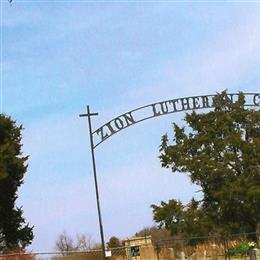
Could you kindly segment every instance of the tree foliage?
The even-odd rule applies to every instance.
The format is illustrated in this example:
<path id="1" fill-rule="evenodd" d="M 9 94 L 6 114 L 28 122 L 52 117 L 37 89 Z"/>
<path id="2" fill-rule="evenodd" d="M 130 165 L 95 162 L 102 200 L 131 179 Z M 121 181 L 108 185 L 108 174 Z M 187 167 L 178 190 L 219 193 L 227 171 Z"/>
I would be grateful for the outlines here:
<path id="1" fill-rule="evenodd" d="M 162 202 L 160 206 L 152 205 L 155 221 L 169 230 L 176 235 L 207 235 L 211 233 L 225 234 L 229 233 L 252 232 L 256 231 L 260 221 L 260 122 L 260 111 L 244 108 L 245 100 L 244 96 L 241 92 L 237 101 L 233 102 L 227 98 L 226 91 L 216 96 L 214 103 L 215 107 L 213 111 L 203 114 L 198 114 L 194 111 L 185 117 L 186 127 L 181 127 L 173 123 L 174 137 L 170 142 L 168 135 L 163 135 L 160 150 L 160 158 L 162 166 L 170 169 L 174 172 L 187 173 L 193 183 L 201 186 L 203 197 L 201 201 L 192 200 L 187 206 L 178 201 L 171 199 L 168 203 Z"/>
<path id="2" fill-rule="evenodd" d="M 21 134 L 22 126 L 16 126 L 16 123 L 9 117 L 0 114 L 0 251 L 5 251 L 20 248 L 24 248 L 31 243 L 33 236 L 32 227 L 30 227 L 23 217 L 23 212 L 22 208 L 18 208 L 15 204 L 17 197 L 17 192 L 18 188 L 23 182 L 23 178 L 26 172 L 27 168 L 26 162 L 29 156 L 23 156 L 21 151 L 22 145 L 21 141 L 22 137 Z"/>
<path id="3" fill-rule="evenodd" d="M 119 238 L 118 238 L 114 236 L 112 236 L 109 240 L 109 242 L 107 244 L 108 248 L 117 248 L 122 246 L 122 243 Z"/>
<path id="4" fill-rule="evenodd" d="M 151 237 L 153 242 L 157 242 L 161 240 L 170 239 L 171 235 L 169 231 L 167 229 L 163 228 L 159 228 L 156 226 L 149 226 L 151 227 L 146 227 L 135 233 L 135 236 L 140 237 L 152 236 Z"/>

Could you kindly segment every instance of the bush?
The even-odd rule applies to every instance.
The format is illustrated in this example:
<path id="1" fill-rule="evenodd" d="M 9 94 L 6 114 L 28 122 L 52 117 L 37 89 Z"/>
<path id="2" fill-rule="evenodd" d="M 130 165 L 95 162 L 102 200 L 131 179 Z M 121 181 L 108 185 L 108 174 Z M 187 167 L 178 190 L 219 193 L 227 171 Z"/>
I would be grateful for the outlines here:
<path id="1" fill-rule="evenodd" d="M 235 247 L 230 250 L 229 251 L 229 255 L 240 255 L 244 256 L 245 255 L 249 255 L 250 251 L 254 248 L 256 247 L 256 243 L 254 242 L 249 242 L 243 241 L 245 242 L 241 242 L 241 243 L 236 245 Z"/>

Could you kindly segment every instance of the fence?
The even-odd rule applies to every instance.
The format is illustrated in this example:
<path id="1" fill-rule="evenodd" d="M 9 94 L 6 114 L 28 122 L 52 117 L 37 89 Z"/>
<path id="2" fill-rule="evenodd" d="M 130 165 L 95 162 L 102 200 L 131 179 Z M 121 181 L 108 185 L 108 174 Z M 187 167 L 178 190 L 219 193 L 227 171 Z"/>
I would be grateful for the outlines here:
<path id="1" fill-rule="evenodd" d="M 16 253 L 10 254 L 0 255 L 0 260 L 103 260 L 102 250 L 90 250 L 88 251 L 84 251 L 80 252 L 76 251 L 60 252 L 55 252 L 35 253 Z M 119 247 L 121 248 L 116 248 L 109 250 L 106 251 L 107 259 L 116 260 L 127 260 L 127 251 L 128 249 L 124 247 Z"/>
<path id="2" fill-rule="evenodd" d="M 126 247 L 114 248 L 106 251 L 107 260 L 225 260 L 237 260 L 241 259 L 246 260 L 260 260 L 260 250 L 253 250 L 253 248 L 258 246 L 252 243 L 252 238 L 260 238 L 260 233 L 248 233 L 246 234 L 236 234 L 223 237 L 219 236 L 196 237 L 182 238 L 173 237 L 169 239 L 164 239 L 153 241 L 145 237 L 137 239 L 133 238 L 130 243 L 125 242 Z M 88 250 L 90 251 L 79 252 L 75 251 L 36 253 L 17 253 L 2 255 L 0 255 L 0 260 L 103 260 L 101 250 Z"/>
<path id="3" fill-rule="evenodd" d="M 260 246 L 252 241 L 258 240 L 259 242 L 260 233 L 252 232 L 253 233 L 234 234 L 223 236 L 216 236 L 194 237 L 183 238 L 173 237 L 169 239 L 162 239 L 154 242 L 154 245 L 157 252 L 168 251 L 168 256 L 166 259 L 178 259 L 182 260 L 186 259 L 195 260 L 201 259 L 202 260 L 211 259 L 215 260 L 216 259 L 243 259 L 250 258 L 256 260 L 260 260 L 259 250 L 252 250 Z M 165 259 L 157 257 L 157 259 Z"/>

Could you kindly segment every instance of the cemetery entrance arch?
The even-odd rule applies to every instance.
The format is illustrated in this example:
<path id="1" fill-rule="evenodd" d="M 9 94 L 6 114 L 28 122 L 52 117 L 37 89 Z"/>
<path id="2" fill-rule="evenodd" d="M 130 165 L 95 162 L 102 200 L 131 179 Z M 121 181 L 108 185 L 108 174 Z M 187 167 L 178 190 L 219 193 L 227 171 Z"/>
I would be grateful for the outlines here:
<path id="1" fill-rule="evenodd" d="M 89 106 L 87 106 L 87 113 L 79 115 L 88 118 L 90 142 L 92 159 L 96 196 L 98 213 L 100 232 L 101 240 L 102 244 L 103 258 L 105 260 L 106 258 L 105 246 L 103 229 L 99 197 L 97 177 L 96 170 L 95 155 L 94 151 L 100 144 L 107 140 L 115 134 L 135 124 L 143 121 L 161 116 L 184 111 L 190 111 L 202 109 L 208 109 L 216 107 L 214 101 L 217 94 L 213 95 L 205 95 L 177 98 L 159 102 L 139 107 L 116 117 L 107 122 L 95 130 L 92 130 L 91 118 L 98 115 L 98 113 L 92 113 Z M 245 97 L 245 107 L 260 107 L 260 93 L 242 93 Z M 233 103 L 237 101 L 241 92 L 239 93 L 226 93 L 223 98 L 227 99 L 229 102 Z"/>

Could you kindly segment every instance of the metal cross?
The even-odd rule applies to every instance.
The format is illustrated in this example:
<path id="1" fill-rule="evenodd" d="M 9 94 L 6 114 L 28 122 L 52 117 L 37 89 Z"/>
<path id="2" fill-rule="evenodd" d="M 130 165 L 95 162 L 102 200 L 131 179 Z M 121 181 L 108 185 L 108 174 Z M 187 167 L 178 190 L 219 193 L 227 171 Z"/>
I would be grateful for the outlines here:
<path id="1" fill-rule="evenodd" d="M 100 233 L 102 245 L 103 260 L 107 259 L 106 258 L 105 253 L 105 245 L 103 228 L 101 214 L 100 202 L 99 198 L 98 185 L 96 170 L 95 156 L 94 151 L 94 146 L 92 129 L 91 120 L 91 116 L 96 116 L 99 114 L 97 113 L 91 113 L 90 110 L 89 106 L 87 106 L 87 113 L 85 114 L 80 114 L 80 117 L 88 117 L 89 131 L 90 141 L 92 158 L 92 162 L 94 177 L 95 184 L 96 198 L 98 213 L 99 221 Z"/>

